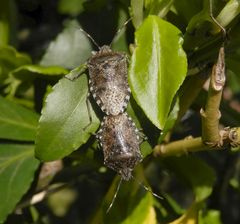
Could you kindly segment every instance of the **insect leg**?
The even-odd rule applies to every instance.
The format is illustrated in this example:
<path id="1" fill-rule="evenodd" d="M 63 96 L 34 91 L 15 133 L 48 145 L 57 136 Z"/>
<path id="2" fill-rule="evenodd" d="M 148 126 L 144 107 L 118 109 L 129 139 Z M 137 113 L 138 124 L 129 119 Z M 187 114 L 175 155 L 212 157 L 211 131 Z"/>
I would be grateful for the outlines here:
<path id="1" fill-rule="evenodd" d="M 90 98 L 90 93 L 88 92 L 86 99 L 86 103 L 88 114 L 89 119 L 89 123 L 82 129 L 85 130 L 91 125 L 92 121 L 92 119 L 90 107 L 90 103 L 89 96 Z"/>
<path id="2" fill-rule="evenodd" d="M 76 68 L 72 70 L 66 75 L 64 77 L 67 79 L 71 81 L 73 81 L 78 78 L 84 73 L 87 68 L 87 64 L 85 64 L 87 63 L 83 64 Z"/>
<path id="3" fill-rule="evenodd" d="M 144 142 L 142 141 L 147 141 L 148 139 L 146 135 L 144 134 L 143 129 L 139 129 L 137 133 L 141 141 L 140 143 Z"/>
<path id="4" fill-rule="evenodd" d="M 151 193 L 154 197 L 161 199 L 162 199 L 164 198 L 155 193 L 148 187 L 146 186 L 136 178 L 133 176 L 131 177 L 142 187 L 147 191 Z"/>

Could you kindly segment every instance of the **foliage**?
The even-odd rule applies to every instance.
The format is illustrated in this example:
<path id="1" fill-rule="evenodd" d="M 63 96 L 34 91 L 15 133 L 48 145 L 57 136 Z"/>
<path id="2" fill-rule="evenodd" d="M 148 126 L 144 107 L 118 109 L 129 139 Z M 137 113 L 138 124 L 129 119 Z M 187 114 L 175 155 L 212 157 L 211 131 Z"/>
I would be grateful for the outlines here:
<path id="1" fill-rule="evenodd" d="M 209 71 L 216 61 L 219 49 L 225 41 L 227 83 L 220 108 L 222 115 L 221 122 L 223 126 L 239 127 L 240 43 L 240 0 L 199 0 L 195 1 L 185 0 L 176 1 L 170 0 L 120 0 L 116 1 L 104 0 L 93 0 L 23 1 L 5 0 L 0 2 L 0 188 L 0 223 L 141 223 L 199 223 L 203 224 L 240 223 L 240 215 L 238 208 L 240 202 L 239 149 L 202 152 L 180 156 L 154 158 L 153 148 L 160 143 L 170 143 L 188 136 L 201 136 L 199 109 L 205 105 L 207 90 L 202 86 L 208 78 Z M 133 180 L 122 183 L 116 200 L 108 215 L 106 211 L 118 186 L 119 176 L 103 165 L 103 156 L 95 138 L 103 114 L 90 96 L 88 105 L 88 73 L 85 64 L 95 46 L 80 27 L 89 33 L 100 46 L 108 44 L 113 40 L 112 47 L 127 52 L 129 59 L 129 70 L 128 79 L 132 94 L 127 110 L 137 126 L 148 138 L 140 147 L 145 160 L 135 168 Z M 146 191 L 139 182 L 144 184 L 163 197 L 162 200 L 154 197 L 151 191 Z M 115 33 L 131 15 L 132 19 L 114 38 Z M 81 73 L 80 77 L 72 82 L 63 76 L 74 77 Z M 226 37 L 216 20 L 226 29 Z"/>

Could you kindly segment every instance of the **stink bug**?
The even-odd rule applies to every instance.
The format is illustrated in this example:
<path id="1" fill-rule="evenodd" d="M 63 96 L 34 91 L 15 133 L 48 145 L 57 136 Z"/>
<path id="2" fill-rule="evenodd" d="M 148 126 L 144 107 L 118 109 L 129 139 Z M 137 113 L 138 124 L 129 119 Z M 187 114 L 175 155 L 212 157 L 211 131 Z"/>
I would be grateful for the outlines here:
<path id="1" fill-rule="evenodd" d="M 117 115 L 124 112 L 126 108 L 130 98 L 130 90 L 127 79 L 128 65 L 128 59 L 126 54 L 122 52 L 112 51 L 111 46 L 112 42 L 109 46 L 105 45 L 100 47 L 90 35 L 80 28 L 81 31 L 92 40 L 93 43 L 98 47 L 99 51 L 93 51 L 92 54 L 87 63 L 80 67 L 80 69 L 65 77 L 71 80 L 73 80 L 77 78 L 83 73 L 86 68 L 88 68 L 89 78 L 89 87 L 93 97 L 104 113 L 108 115 Z M 122 29 L 130 20 L 130 19 L 124 23 L 123 27 L 118 30 L 116 34 L 118 34 Z M 117 35 L 112 39 L 114 40 Z"/>
<path id="2" fill-rule="evenodd" d="M 127 80 L 127 58 L 126 54 L 118 52 L 112 51 L 109 46 L 105 46 L 101 47 L 99 51 L 92 55 L 92 56 L 88 61 L 89 81 L 90 90 L 93 96 L 97 103 L 101 108 L 107 115 L 117 115 L 124 112 L 125 109 L 130 98 L 130 89 Z"/>
<path id="3" fill-rule="evenodd" d="M 97 137 L 103 150 L 104 156 L 104 162 L 106 166 L 112 169 L 118 173 L 125 180 L 129 180 L 132 176 L 132 171 L 136 165 L 142 160 L 142 156 L 140 150 L 140 143 L 143 141 L 140 137 L 139 131 L 130 117 L 125 113 L 114 116 L 114 115 L 105 116 L 102 123 L 101 122 L 101 127 L 97 135 Z"/>

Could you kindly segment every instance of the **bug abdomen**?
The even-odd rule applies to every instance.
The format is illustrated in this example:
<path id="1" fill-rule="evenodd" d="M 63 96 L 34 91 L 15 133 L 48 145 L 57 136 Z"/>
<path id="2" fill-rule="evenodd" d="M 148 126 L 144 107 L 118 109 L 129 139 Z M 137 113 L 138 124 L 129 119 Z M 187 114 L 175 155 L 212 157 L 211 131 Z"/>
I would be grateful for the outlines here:
<path id="1" fill-rule="evenodd" d="M 98 134 L 98 137 L 104 153 L 104 161 L 105 165 L 114 170 L 121 175 L 123 179 L 128 180 L 130 179 L 132 170 L 133 170 L 136 164 L 140 162 L 142 158 L 140 150 L 140 142 L 138 131 L 135 126 L 135 125 L 125 112 L 116 116 L 110 115 L 105 117 Z"/>

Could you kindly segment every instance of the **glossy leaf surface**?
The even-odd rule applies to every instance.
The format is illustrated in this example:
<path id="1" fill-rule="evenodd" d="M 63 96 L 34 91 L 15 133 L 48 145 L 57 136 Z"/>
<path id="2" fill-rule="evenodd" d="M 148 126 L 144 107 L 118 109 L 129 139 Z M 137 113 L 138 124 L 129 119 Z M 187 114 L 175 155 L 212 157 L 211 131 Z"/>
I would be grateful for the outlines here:
<path id="1" fill-rule="evenodd" d="M 182 40 L 180 31 L 173 25 L 155 16 L 149 16 L 135 34 L 135 39 L 136 47 L 132 56 L 129 72 L 129 80 L 133 96 L 138 104 L 143 110 L 152 123 L 160 129 L 164 128 L 173 98 L 184 79 L 186 75 L 187 63 L 186 56 L 182 48 Z"/>
<path id="2" fill-rule="evenodd" d="M 61 66 L 67 68 L 72 69 L 78 66 L 83 63 L 88 59 L 91 54 L 91 45 L 89 40 L 83 32 L 79 30 L 80 26 L 77 22 L 73 20 L 67 23 L 65 29 L 57 36 L 56 40 L 52 41 L 49 46 L 45 54 L 42 59 L 40 64 L 44 66 Z"/>
<path id="3" fill-rule="evenodd" d="M 55 76 L 65 74 L 69 73 L 68 72 L 67 70 L 61 67 L 57 66 L 50 66 L 46 67 L 38 65 L 24 65 L 22 66 L 21 66 L 11 72 L 14 76 L 15 77 L 22 80 L 27 79 L 35 78 L 34 74 L 44 75 L 49 76 Z"/>
<path id="4" fill-rule="evenodd" d="M 91 134 L 95 133 L 99 125 L 99 122 L 93 110 L 90 108 L 92 119 L 92 123 L 90 124 L 86 101 L 88 90 L 88 80 L 86 75 L 82 75 L 81 77 L 73 81 L 71 81 L 65 78 L 61 79 L 54 87 L 52 92 L 47 96 L 45 108 L 43 109 L 39 124 L 36 143 L 36 156 L 41 160 L 48 161 L 62 158 L 68 155 L 87 141 Z"/>

